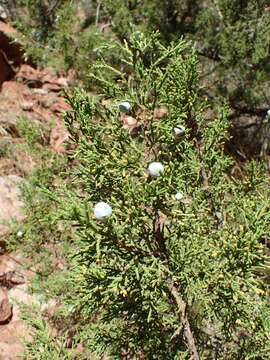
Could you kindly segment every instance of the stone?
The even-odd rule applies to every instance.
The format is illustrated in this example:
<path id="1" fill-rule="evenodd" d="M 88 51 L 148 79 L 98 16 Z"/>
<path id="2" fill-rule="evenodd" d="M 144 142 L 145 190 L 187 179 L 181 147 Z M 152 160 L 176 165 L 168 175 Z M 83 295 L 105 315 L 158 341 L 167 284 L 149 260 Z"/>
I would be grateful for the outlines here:
<path id="1" fill-rule="evenodd" d="M 25 101 L 21 103 L 21 108 L 25 111 L 29 111 L 33 110 L 34 104 L 35 106 L 34 102 L 29 101 Z"/>
<path id="2" fill-rule="evenodd" d="M 69 133 L 63 124 L 64 123 L 58 122 L 54 128 L 52 130 L 50 136 L 50 145 L 53 151 L 54 151 L 57 153 L 64 153 L 65 151 L 65 144 L 67 141 L 69 137 Z"/>
<path id="3" fill-rule="evenodd" d="M 0 325 L 1 325 L 5 324 L 11 320 L 13 312 L 12 311 L 12 306 L 9 302 L 8 295 L 7 297 L 7 292 L 0 287 Z"/>
<path id="4" fill-rule="evenodd" d="M 0 272 L 0 286 L 4 286 L 7 288 L 11 288 L 17 285 L 20 285 L 25 283 L 25 280 L 23 274 L 18 273 L 20 272 L 12 271 L 9 271 L 5 272 Z"/>
<path id="5" fill-rule="evenodd" d="M 0 360 L 18 360 L 22 358 L 20 356 L 24 350 L 24 348 L 21 339 L 26 338 L 24 339 L 31 340 L 28 329 L 24 321 L 20 320 L 15 320 L 4 326 L 0 326 Z"/>

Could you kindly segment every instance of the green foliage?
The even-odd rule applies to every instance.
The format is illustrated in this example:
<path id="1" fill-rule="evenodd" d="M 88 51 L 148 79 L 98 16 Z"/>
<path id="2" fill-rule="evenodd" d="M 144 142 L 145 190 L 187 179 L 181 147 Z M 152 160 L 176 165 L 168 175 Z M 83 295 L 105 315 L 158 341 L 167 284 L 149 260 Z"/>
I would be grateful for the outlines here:
<path id="1" fill-rule="evenodd" d="M 64 0 L 55 2 L 46 0 L 33 1 L 29 0 L 24 0 L 17 3 L 16 25 L 23 35 L 20 39 L 25 46 L 27 55 L 58 70 L 74 68 L 86 85 L 89 66 L 96 58 L 96 49 L 99 44 L 111 42 L 115 37 L 129 41 L 131 34 L 135 31 L 150 32 L 154 30 L 160 30 L 164 44 L 183 36 L 194 41 L 200 55 L 201 75 L 207 88 L 206 92 L 210 99 L 214 98 L 214 106 L 221 102 L 217 98 L 226 98 L 232 107 L 236 111 L 250 115 L 258 115 L 263 116 L 267 109 L 269 101 L 268 81 L 269 67 L 270 14 L 268 1 L 258 1 L 252 0 L 244 1 L 218 0 L 214 1 L 206 0 L 202 1 L 186 0 L 150 0 L 144 1 L 110 0 L 89 2 L 85 1 L 72 2 Z M 112 53 L 106 57 L 106 61 L 113 63 L 115 57 Z M 11 1 L 6 7 L 13 8 L 15 5 Z"/>
<path id="2" fill-rule="evenodd" d="M 187 21 L 186 17 L 195 17 L 200 9 L 199 5 L 201 2 L 197 0 L 159 0 L 147 1 L 133 0 L 135 1 L 121 0 L 105 0 L 103 9 L 105 13 L 109 13 L 113 20 L 112 25 L 114 30 L 120 38 L 126 39 L 132 34 L 132 30 L 146 30 L 151 31 L 159 29 L 164 40 L 169 41 L 176 37 L 185 33 L 192 33 L 194 30 L 194 24 Z M 131 23 L 134 27 L 132 29 Z"/>
<path id="3" fill-rule="evenodd" d="M 37 340 L 33 343 L 25 342 L 27 355 L 27 359 L 40 360 L 62 360 L 79 359 L 78 357 L 76 358 L 74 353 L 68 350 L 65 346 L 65 337 L 58 336 L 56 340 L 52 333 L 52 330 L 46 321 L 41 316 L 39 307 L 32 306 L 30 310 L 27 306 L 23 310 L 23 314 L 22 318 L 27 321 L 32 330 L 32 336 Z"/>
<path id="4" fill-rule="evenodd" d="M 39 345 L 45 349 L 40 358 L 70 358 L 63 346 L 68 325 L 74 330 L 73 347 L 82 342 L 89 351 L 96 350 L 100 359 L 105 353 L 116 359 L 125 357 L 153 359 L 188 359 L 198 352 L 201 359 L 268 359 L 270 323 L 267 299 L 268 285 L 263 281 L 269 270 L 264 248 L 269 232 L 269 192 L 262 165 L 252 161 L 242 168 L 241 179 L 234 176 L 236 163 L 224 151 L 224 144 L 229 141 L 229 109 L 223 105 L 224 97 L 236 113 L 264 116 L 269 100 L 268 88 L 270 21 L 267 1 L 200 1 L 112 1 L 92 2 L 86 19 L 80 20 L 76 3 L 67 1 L 38 1 L 25 0 L 18 3 L 24 9 L 15 19 L 28 55 L 58 70 L 74 68 L 86 85 L 98 93 L 94 97 L 81 90 L 75 90 L 73 95 L 66 95 L 72 109 L 65 119 L 74 145 L 70 154 L 76 165 L 72 175 L 72 186 L 63 186 L 62 181 L 67 181 L 65 173 L 59 184 L 59 174 L 71 164 L 44 154 L 44 166 L 35 173 L 31 183 L 24 190 L 27 217 L 23 238 L 15 238 L 29 255 L 35 253 L 35 260 L 44 264 L 41 272 L 48 279 L 44 281 L 39 273 L 32 287 L 67 302 L 60 317 L 65 326 L 59 343 L 50 336 L 45 324 L 37 320 L 37 347 L 28 346 L 29 358 L 35 358 Z M 29 127 L 26 120 L 20 120 L 18 128 L 30 147 L 37 149 L 43 138 L 38 128 Z M 113 214 L 106 222 L 99 222 L 93 215 L 93 207 L 101 200 L 112 206 Z M 54 259 L 50 247 L 58 247 L 68 262 L 67 271 L 50 273 Z M 129 118 L 119 113 L 118 104 L 128 100 L 132 105 L 131 115 L 136 121 L 136 127 L 128 131 L 123 125 Z M 164 174 L 152 179 L 146 170 L 153 160 L 164 164 Z M 172 130 L 180 124 L 186 129 L 184 138 L 180 142 L 173 137 Z M 156 108 L 166 109 L 162 119 L 156 117 Z M 105 35 L 100 24 L 104 22 L 112 31 Z M 219 109 L 210 119 L 207 111 Z M 177 192 L 184 194 L 181 200 L 174 198 Z M 161 35 L 150 31 L 160 29 Z M 43 15 L 51 8 L 48 18 Z"/>
<path id="5" fill-rule="evenodd" d="M 95 50 L 96 45 L 107 41 L 107 36 L 97 29 L 95 25 L 91 22 L 85 26 L 84 21 L 85 17 L 78 16 L 78 12 L 80 8 L 76 2 L 64 0 L 59 1 L 45 0 L 34 1 L 32 0 L 22 0 L 15 3 L 11 2 L 4 5 L 9 10 L 14 9 L 13 25 L 20 31 L 16 35 L 16 40 L 20 42 L 24 47 L 26 57 L 44 66 L 48 66 L 59 72 L 75 69 L 79 77 L 84 80 L 88 71 L 89 63 L 95 59 Z M 93 11 L 96 9 L 93 4 Z"/>
<path id="6" fill-rule="evenodd" d="M 27 220 L 24 225 L 19 225 L 19 229 L 15 228 L 15 233 L 14 238 L 9 240 L 9 248 L 12 249 L 19 247 L 28 255 L 35 255 L 35 261 L 37 264 L 40 260 L 39 253 L 41 252 L 41 259 L 44 255 L 42 245 L 53 243 L 62 239 L 61 235 L 65 236 L 65 231 L 59 227 L 58 231 L 55 226 L 58 220 L 57 211 L 58 198 L 51 191 L 56 190 L 58 185 L 65 179 L 67 160 L 62 156 L 54 153 L 46 148 L 41 148 L 39 142 L 42 138 L 40 135 L 40 128 L 24 120 L 20 120 L 18 127 L 25 136 L 28 143 L 27 148 L 28 153 L 35 157 L 36 162 L 39 163 L 31 175 L 30 179 L 22 184 L 21 188 L 25 206 L 24 210 Z M 23 233 L 23 237 L 17 237 L 16 233 L 20 229 Z"/>
<path id="7" fill-rule="evenodd" d="M 4 138 L 0 140 L 0 158 L 5 157 L 11 156 L 10 155 L 11 151 L 10 147 L 11 149 L 11 145 L 10 142 L 6 139 Z"/>
<path id="8" fill-rule="evenodd" d="M 18 135 L 24 139 L 29 147 L 34 147 L 38 145 L 46 145 L 48 142 L 49 132 L 50 128 L 45 126 L 38 122 L 34 122 L 34 121 L 29 119 L 26 117 L 23 117 L 19 118 L 16 124 L 16 128 L 18 132 Z"/>
<path id="9" fill-rule="evenodd" d="M 251 0 L 242 2 L 225 0 L 209 1 L 192 1 L 188 0 L 182 1 L 170 1 L 166 0 L 160 1 L 118 1 L 115 7 L 115 1 L 107 0 L 104 6 L 105 10 L 113 17 L 113 29 L 120 38 L 128 39 L 133 30 L 160 30 L 165 41 L 169 41 L 183 35 L 196 42 L 201 58 L 203 73 L 207 78 L 207 87 L 212 96 L 221 95 L 229 99 L 232 105 L 239 104 L 247 106 L 248 110 L 252 112 L 256 106 L 264 107 L 269 100 L 269 94 L 267 85 L 269 69 L 268 60 L 269 56 L 270 22 L 270 17 L 268 9 L 269 1 L 259 1 Z"/>
<path id="10" fill-rule="evenodd" d="M 213 74 L 213 83 L 218 77 L 218 83 L 216 89 L 224 96 L 229 99 L 233 108 L 237 103 L 245 106 L 251 111 L 257 106 L 264 107 L 269 100 L 269 95 L 267 87 L 267 82 L 269 67 L 266 59 L 269 57 L 269 48 L 267 47 L 270 37 L 270 16 L 267 10 L 268 1 L 254 1 L 252 0 L 243 2 L 222 0 L 213 2 L 214 4 L 199 14 L 197 18 L 196 35 L 196 41 L 198 41 L 202 53 L 206 58 L 207 67 L 209 68 L 209 59 L 212 59 L 217 66 Z"/>
<path id="11" fill-rule="evenodd" d="M 63 210 L 65 219 L 70 218 L 76 229 L 75 262 L 73 266 L 74 286 L 74 301 L 81 309 L 81 319 L 98 319 L 84 327 L 84 331 L 92 335 L 84 340 L 89 347 L 119 358 L 125 353 L 135 358 L 160 359 L 188 359 L 194 351 L 193 339 L 202 359 L 213 357 L 218 359 L 253 358 L 267 359 L 269 352 L 269 313 L 267 307 L 266 286 L 255 273 L 255 267 L 263 265 L 265 260 L 263 242 L 269 232 L 269 206 L 264 178 L 258 175 L 258 168 L 251 164 L 247 170 L 244 183 L 229 174 L 234 165 L 233 160 L 224 154 L 224 143 L 228 138 L 228 108 L 222 107 L 214 120 L 205 120 L 206 104 L 202 101 L 198 84 L 197 59 L 190 43 L 182 40 L 165 47 L 158 39 L 157 33 L 147 37 L 137 32 L 131 38 L 130 43 L 114 43 L 114 49 L 121 57 L 121 66 L 114 68 L 101 59 L 93 66 L 90 78 L 99 91 L 100 97 L 91 97 L 82 91 L 76 91 L 73 97 L 68 98 L 73 110 L 65 119 L 75 145 L 74 158 L 77 162 L 74 184 L 82 190 L 69 193 L 69 201 Z M 128 100 L 132 105 L 132 115 L 139 121 L 140 131 L 134 136 L 123 128 L 124 115 L 119 115 L 118 102 Z M 99 222 L 93 215 L 93 207 L 100 200 L 107 202 L 113 208 L 113 215 L 105 222 Z M 160 161 L 165 167 L 164 174 L 152 179 L 145 170 L 152 161 Z M 184 140 L 176 141 L 172 135 L 172 129 L 179 123 L 187 128 Z M 167 109 L 167 115 L 158 121 L 153 111 L 161 105 Z M 176 200 L 174 196 L 179 191 L 185 195 L 181 202 Z M 119 81 L 113 80 L 116 73 Z"/>
<path id="12" fill-rule="evenodd" d="M 33 27 L 31 35 L 38 41 L 43 42 L 51 36 L 51 32 L 55 23 L 57 19 L 57 11 L 60 7 L 69 3 L 69 1 L 65 0 L 53 1 L 55 0 L 20 0 L 16 1 L 10 0 L 1 0 L 1 5 L 3 5 L 9 14 L 13 15 L 13 20 L 21 21 L 21 25 L 26 24 Z"/>

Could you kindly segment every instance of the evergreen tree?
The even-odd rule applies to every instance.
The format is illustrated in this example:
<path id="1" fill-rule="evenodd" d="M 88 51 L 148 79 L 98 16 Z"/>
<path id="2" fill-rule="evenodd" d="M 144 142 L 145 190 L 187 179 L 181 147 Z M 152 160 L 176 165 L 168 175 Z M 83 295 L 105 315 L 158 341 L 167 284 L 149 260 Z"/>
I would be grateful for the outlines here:
<path id="1" fill-rule="evenodd" d="M 224 154 L 224 143 L 228 136 L 228 108 L 221 108 L 216 119 L 205 121 L 204 114 L 207 104 L 202 100 L 198 86 L 197 58 L 189 42 L 181 41 L 164 47 L 155 33 L 148 38 L 138 32 L 131 36 L 130 44 L 115 43 L 110 50 L 118 53 L 122 63 L 122 71 L 100 60 L 92 68 L 91 78 L 100 95 L 96 99 L 79 90 L 69 101 L 74 110 L 65 119 L 76 148 L 74 157 L 78 163 L 74 180 L 79 192 L 69 193 L 70 205 L 66 208 L 64 217 L 76 224 L 77 234 L 74 270 L 75 297 L 71 301 L 79 306 L 81 319 L 97 319 L 83 327 L 85 332 L 89 331 L 87 346 L 117 358 L 125 355 L 132 358 L 161 359 L 212 359 L 267 359 L 269 354 L 269 318 L 265 285 L 255 273 L 255 269 L 265 261 L 263 242 L 269 231 L 269 207 L 263 178 L 257 165 L 252 161 L 247 168 L 244 182 L 237 180 L 230 172 L 234 164 L 232 159 Z M 134 128 L 122 126 L 132 123 Z M 163 108 L 162 119 L 158 115 Z"/>

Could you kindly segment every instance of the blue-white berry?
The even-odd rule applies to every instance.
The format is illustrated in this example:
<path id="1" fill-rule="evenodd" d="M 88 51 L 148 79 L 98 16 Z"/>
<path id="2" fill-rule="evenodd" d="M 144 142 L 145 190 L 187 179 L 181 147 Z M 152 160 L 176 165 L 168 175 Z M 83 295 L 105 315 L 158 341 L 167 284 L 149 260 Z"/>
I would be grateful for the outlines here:
<path id="1" fill-rule="evenodd" d="M 175 199 L 178 201 L 181 201 L 184 197 L 184 196 L 181 192 L 177 192 L 175 195 Z"/>
<path id="2" fill-rule="evenodd" d="M 174 127 L 172 131 L 175 138 L 176 139 L 180 139 L 185 135 L 185 131 L 186 131 L 185 127 L 181 125 L 176 125 L 178 126 Z"/>
<path id="3" fill-rule="evenodd" d="M 112 209 L 107 203 L 103 202 L 98 202 L 94 207 L 94 215 L 96 219 L 101 220 L 105 220 L 112 215 Z"/>
<path id="4" fill-rule="evenodd" d="M 148 171 L 151 177 L 157 177 L 161 175 L 164 171 L 164 166 L 159 162 L 153 162 L 149 165 L 148 170 Z"/>
<path id="5" fill-rule="evenodd" d="M 270 118 L 270 108 L 267 112 L 267 118 Z"/>
<path id="6" fill-rule="evenodd" d="M 126 113 L 130 113 L 132 107 L 130 103 L 126 101 L 122 102 L 118 105 L 120 113 L 121 112 Z"/>

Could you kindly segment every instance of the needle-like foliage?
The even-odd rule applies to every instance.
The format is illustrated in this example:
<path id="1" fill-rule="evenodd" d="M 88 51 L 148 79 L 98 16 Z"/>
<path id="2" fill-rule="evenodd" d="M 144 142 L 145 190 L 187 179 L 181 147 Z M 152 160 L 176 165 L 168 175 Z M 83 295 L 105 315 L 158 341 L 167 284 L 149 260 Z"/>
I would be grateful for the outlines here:
<path id="1" fill-rule="evenodd" d="M 116 43 L 110 48 L 100 48 L 99 59 L 92 68 L 89 78 L 100 96 L 92 96 L 80 90 L 67 98 L 73 110 L 66 116 L 66 123 L 75 146 L 71 155 L 76 161 L 74 184 L 78 190 L 69 194 L 63 217 L 71 220 L 76 230 L 76 248 L 74 262 L 74 287 L 71 297 L 80 309 L 81 318 L 90 319 L 84 327 L 92 336 L 84 339 L 87 346 L 118 359 L 124 356 L 139 359 L 217 359 L 269 359 L 269 309 L 267 305 L 266 286 L 256 271 L 265 263 L 264 244 L 270 229 L 268 190 L 260 167 L 253 162 L 248 165 L 241 180 L 234 176 L 234 160 L 224 153 L 224 144 L 228 138 L 227 106 L 221 108 L 215 118 L 206 117 L 207 105 L 201 96 L 198 78 L 196 55 L 191 44 L 181 40 L 166 47 L 162 45 L 157 34 L 148 36 L 136 31 L 129 42 Z M 100 200 L 111 206 L 112 214 L 104 222 L 94 218 L 93 208 Z M 115 68 L 105 62 L 102 55 L 104 50 L 119 54 L 120 63 Z M 154 178 L 146 171 L 151 162 L 160 162 L 165 170 Z M 186 130 L 184 138 L 174 139 L 173 129 L 181 124 Z M 125 100 L 132 106 L 129 114 L 120 113 L 118 105 Z M 178 191 L 185 195 L 180 200 L 174 197 Z M 124 125 L 133 124 L 132 129 Z"/>

